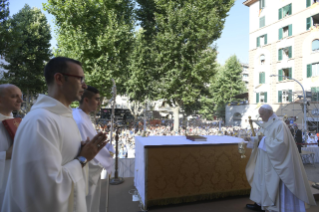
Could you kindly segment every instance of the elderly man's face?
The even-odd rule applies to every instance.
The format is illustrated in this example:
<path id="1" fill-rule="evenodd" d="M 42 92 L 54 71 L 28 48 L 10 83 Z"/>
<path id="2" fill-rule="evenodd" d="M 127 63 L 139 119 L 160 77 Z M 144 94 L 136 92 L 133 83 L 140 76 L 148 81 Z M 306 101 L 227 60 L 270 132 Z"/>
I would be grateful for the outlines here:
<path id="1" fill-rule="evenodd" d="M 269 118 L 272 114 L 271 112 L 262 108 L 259 109 L 259 114 L 263 122 L 267 122 Z"/>

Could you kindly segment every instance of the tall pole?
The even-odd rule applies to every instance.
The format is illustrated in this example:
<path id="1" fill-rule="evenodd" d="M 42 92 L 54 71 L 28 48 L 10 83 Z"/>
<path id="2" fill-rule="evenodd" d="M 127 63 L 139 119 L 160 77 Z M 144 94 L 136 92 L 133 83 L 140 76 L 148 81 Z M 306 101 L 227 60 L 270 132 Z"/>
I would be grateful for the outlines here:
<path id="1" fill-rule="evenodd" d="M 304 114 L 304 129 L 303 129 L 306 133 L 307 129 L 307 119 L 306 108 L 307 102 L 304 88 L 302 84 L 297 80 L 293 78 L 288 78 L 290 79 L 296 82 L 301 86 L 303 93 L 303 98 L 304 108 L 303 106 Z M 275 74 L 269 76 L 272 77 L 279 76 L 277 75 L 273 75 Z M 288 77 L 280 75 L 280 77 L 282 77 L 286 78 Z"/>

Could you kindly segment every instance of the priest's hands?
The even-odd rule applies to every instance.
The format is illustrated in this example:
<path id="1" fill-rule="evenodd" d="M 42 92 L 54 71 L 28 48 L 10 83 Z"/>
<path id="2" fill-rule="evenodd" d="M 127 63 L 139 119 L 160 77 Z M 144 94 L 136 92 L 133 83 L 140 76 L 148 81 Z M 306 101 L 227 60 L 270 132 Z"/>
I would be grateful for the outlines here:
<path id="1" fill-rule="evenodd" d="M 78 156 L 82 156 L 86 158 L 88 162 L 89 161 L 92 160 L 98 153 L 108 142 L 106 139 L 107 137 L 105 133 L 100 132 L 95 136 L 94 136 L 92 140 L 89 140 L 89 138 L 85 141 L 82 142 L 82 144 L 80 152 Z"/>
<path id="2" fill-rule="evenodd" d="M 6 152 L 6 160 L 10 160 L 12 156 L 13 145 L 12 144 Z"/>

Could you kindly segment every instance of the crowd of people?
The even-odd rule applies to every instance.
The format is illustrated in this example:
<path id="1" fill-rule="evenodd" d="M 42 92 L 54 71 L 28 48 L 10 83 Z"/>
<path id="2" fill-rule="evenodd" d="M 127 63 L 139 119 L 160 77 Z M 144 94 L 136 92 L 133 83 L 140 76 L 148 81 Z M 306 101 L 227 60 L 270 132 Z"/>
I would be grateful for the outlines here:
<path id="1" fill-rule="evenodd" d="M 223 126 L 219 128 L 216 123 L 208 123 L 210 124 L 200 122 L 199 126 L 195 126 L 193 125 L 185 127 L 180 127 L 179 131 L 174 131 L 172 121 L 167 121 L 166 119 L 166 123 L 162 125 L 151 125 L 148 123 L 146 127 L 146 133 L 144 133 L 143 125 L 143 121 L 137 121 L 134 126 L 132 123 L 130 127 L 122 127 L 122 130 L 120 130 L 118 143 L 119 147 L 119 158 L 135 158 L 135 136 L 183 136 L 186 134 L 191 134 L 204 136 L 213 135 L 224 135 L 238 137 L 244 137 L 248 135 L 251 137 L 252 133 L 251 129 L 239 127 L 240 126 Z M 302 133 L 298 128 L 297 124 L 287 124 L 301 152 L 301 146 L 318 146 L 319 142 L 318 137 L 319 137 L 319 133 L 313 132 Z M 108 133 L 108 137 L 110 137 L 110 122 L 105 125 L 95 125 L 97 132 L 104 132 Z M 258 132 L 260 128 L 255 128 L 254 131 Z M 115 141 L 115 131 L 113 134 L 113 140 Z M 113 143 L 114 149 L 116 146 L 114 141 Z"/>

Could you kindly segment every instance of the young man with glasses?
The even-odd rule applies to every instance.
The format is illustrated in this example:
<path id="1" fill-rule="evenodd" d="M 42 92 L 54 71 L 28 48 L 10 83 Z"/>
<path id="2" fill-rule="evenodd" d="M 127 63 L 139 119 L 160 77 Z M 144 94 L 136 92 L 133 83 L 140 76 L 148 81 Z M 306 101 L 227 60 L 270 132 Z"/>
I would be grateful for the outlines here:
<path id="1" fill-rule="evenodd" d="M 2 211 L 9 212 L 27 212 L 44 211 L 49 212 L 66 211 L 87 212 L 86 199 L 86 181 L 84 173 L 87 169 L 86 163 L 94 158 L 99 151 L 106 145 L 106 135 L 102 133 L 98 134 L 91 139 L 81 143 L 82 140 L 81 135 L 73 118 L 70 106 L 71 102 L 80 100 L 86 86 L 84 82 L 84 74 L 80 62 L 72 59 L 61 57 L 50 59 L 44 70 L 44 74 L 48 88 L 48 95 L 39 95 L 37 101 L 21 123 L 15 137 L 11 162 L 11 168 L 3 205 Z"/>

